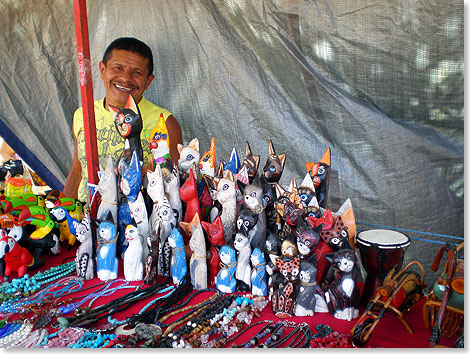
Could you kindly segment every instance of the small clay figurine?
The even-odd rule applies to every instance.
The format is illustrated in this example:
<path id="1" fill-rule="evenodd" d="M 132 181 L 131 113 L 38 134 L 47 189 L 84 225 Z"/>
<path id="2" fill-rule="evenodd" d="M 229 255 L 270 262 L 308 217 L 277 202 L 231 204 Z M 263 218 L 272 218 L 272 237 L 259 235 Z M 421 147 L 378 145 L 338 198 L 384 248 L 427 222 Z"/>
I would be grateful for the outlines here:
<path id="1" fill-rule="evenodd" d="M 143 279 L 143 271 L 142 254 L 143 250 L 142 243 L 142 239 L 139 230 L 135 221 L 135 219 L 132 219 L 131 224 L 127 225 L 125 232 L 125 237 L 128 242 L 128 246 L 125 252 L 124 257 L 124 276 L 127 281 L 139 281 Z"/>
<path id="2" fill-rule="evenodd" d="M 182 236 L 177 227 L 175 227 L 171 233 L 168 238 L 168 243 L 172 249 L 171 272 L 173 283 L 177 285 L 184 279 L 187 274 L 187 265 L 186 260 L 185 247 Z"/>
<path id="3" fill-rule="evenodd" d="M 230 156 L 230 160 L 227 162 L 222 159 L 222 165 L 224 170 L 230 170 L 234 175 L 238 173 L 239 169 L 240 169 L 241 163 L 239 156 L 236 149 L 234 148 L 233 148 Z"/>
<path id="4" fill-rule="evenodd" d="M 118 206 L 117 176 L 114 169 L 113 159 L 111 155 L 108 156 L 106 170 L 100 165 L 99 180 L 96 191 L 101 194 L 101 201 L 98 208 L 97 214 L 97 218 L 100 219 L 104 218 L 108 210 L 112 213 L 113 219 L 117 224 L 118 218 L 117 212 Z"/>
<path id="5" fill-rule="evenodd" d="M 245 159 L 243 160 L 242 165 L 246 166 L 247 171 L 249 179 L 249 183 L 252 183 L 254 178 L 258 171 L 258 168 L 260 157 L 259 155 L 253 155 L 250 148 L 248 141 L 246 141 L 246 150 Z"/>
<path id="6" fill-rule="evenodd" d="M 74 245 L 76 241 L 76 237 L 71 230 L 71 226 L 73 229 L 73 221 L 80 221 L 72 218 L 64 207 L 54 207 L 50 212 L 51 218 L 59 224 L 59 228 L 60 234 L 59 241 L 62 242 L 67 241 L 70 250 L 73 245 Z"/>
<path id="7" fill-rule="evenodd" d="M 275 151 L 271 140 L 269 140 L 269 155 L 266 163 L 263 169 L 263 174 L 267 181 L 269 183 L 273 184 L 279 182 L 280 178 L 281 178 L 285 163 L 286 159 L 286 154 L 276 155 Z"/>
<path id="8" fill-rule="evenodd" d="M 208 176 L 214 177 L 216 172 L 216 153 L 215 140 L 216 139 L 212 138 L 209 150 L 204 153 L 200 161 L 199 162 L 199 166 L 201 177 L 205 175 L 210 175 Z"/>
<path id="9" fill-rule="evenodd" d="M 102 281 L 112 280 L 117 278 L 118 268 L 118 260 L 116 256 L 116 246 L 117 234 L 111 212 L 108 212 L 105 220 L 98 220 L 99 225 L 97 230 L 98 238 L 97 261 L 97 276 Z"/>
<path id="10" fill-rule="evenodd" d="M 221 261 L 221 268 L 215 279 L 216 288 L 220 291 L 224 293 L 232 293 L 236 291 L 237 282 L 235 277 L 236 265 L 236 252 L 231 246 L 225 245 L 220 248 L 219 254 Z"/>
<path id="11" fill-rule="evenodd" d="M 133 97 L 129 95 L 124 108 L 120 109 L 116 107 L 109 105 L 109 111 L 119 134 L 125 139 L 125 145 L 128 146 L 128 151 L 125 150 L 120 158 L 120 162 L 118 164 L 118 171 L 121 173 L 120 167 L 122 166 L 121 160 L 124 160 L 128 165 L 130 162 L 130 157 L 135 151 L 139 161 L 143 162 L 143 151 L 140 137 L 143 126 L 142 118 L 138 106 Z"/>
<path id="12" fill-rule="evenodd" d="M 238 232 L 235 236 L 234 242 L 233 244 L 235 249 L 238 253 L 237 262 L 237 266 L 235 276 L 237 280 L 237 291 L 248 291 L 251 287 L 251 269 L 250 264 L 251 248 L 249 238 L 244 229 L 242 228 L 241 232 Z"/>
<path id="13" fill-rule="evenodd" d="M 206 245 L 203 230 L 201 224 L 199 223 L 196 228 L 193 224 L 192 229 L 192 235 L 189 243 L 192 253 L 190 260 L 190 272 L 191 282 L 195 290 L 207 289 L 207 278 Z"/>
<path id="14" fill-rule="evenodd" d="M 181 198 L 179 193 L 180 183 L 180 178 L 178 170 L 177 165 L 173 165 L 171 171 L 168 175 L 164 175 L 164 180 L 163 178 L 164 186 L 164 190 L 168 197 L 169 202 L 175 214 L 177 221 L 181 221 L 183 218 L 182 207 L 182 203 Z"/>
<path id="15" fill-rule="evenodd" d="M 225 242 L 222 222 L 220 217 L 217 217 L 212 224 L 201 220 L 201 224 L 206 233 L 208 239 L 211 244 L 211 246 L 207 253 L 207 261 L 208 284 L 211 288 L 215 288 L 215 278 L 220 269 L 220 262 L 219 251 L 222 246 L 225 245 Z"/>
<path id="16" fill-rule="evenodd" d="M 85 280 L 89 280 L 94 278 L 93 244 L 90 215 L 88 211 L 82 218 L 81 222 L 74 220 L 73 222 L 76 238 L 80 242 L 80 246 L 78 247 L 75 259 L 77 276 Z"/>
<path id="17" fill-rule="evenodd" d="M 5 260 L 4 281 L 7 282 L 12 272 L 16 271 L 19 277 L 23 277 L 26 273 L 28 269 L 34 266 L 35 260 L 31 254 L 27 249 L 22 247 L 11 237 L 7 236 L 3 236 L 0 240 L 0 259 Z"/>
<path id="18" fill-rule="evenodd" d="M 183 144 L 178 144 L 177 147 L 179 154 L 178 166 L 180 177 L 180 182 L 182 185 L 186 181 L 189 176 L 189 170 L 192 169 L 197 182 L 200 180 L 199 165 L 200 156 L 199 147 L 199 142 L 198 138 L 194 138 L 187 146 L 181 145 Z"/>
<path id="19" fill-rule="evenodd" d="M 232 245 L 233 243 L 232 237 L 235 226 L 236 216 L 236 195 L 235 184 L 232 172 L 228 170 L 224 172 L 224 177 L 218 181 L 217 186 L 217 199 L 222 206 L 222 210 L 220 215 L 224 229 L 224 233 L 225 241 L 226 245 Z"/>
<path id="20" fill-rule="evenodd" d="M 306 163 L 306 168 L 314 184 L 317 200 L 320 207 L 325 208 L 327 201 L 328 193 L 329 179 L 331 164 L 331 151 L 329 147 L 328 147 L 322 158 L 319 162 L 315 163 L 309 162 Z"/>
<path id="21" fill-rule="evenodd" d="M 356 257 L 348 242 L 344 242 L 341 248 L 336 252 L 325 255 L 325 258 L 332 264 L 329 266 L 334 268 L 335 278 L 329 286 L 325 294 L 326 301 L 331 314 L 336 318 L 350 321 L 359 316 L 360 290 L 357 284 L 358 274 Z"/>
<path id="22" fill-rule="evenodd" d="M 258 296 L 267 296 L 267 284 L 266 263 L 265 259 L 264 254 L 259 248 L 255 248 L 252 253 L 250 258 L 252 266 L 251 280 L 252 286 L 252 294 Z"/>
<path id="23" fill-rule="evenodd" d="M 276 259 L 276 268 L 278 268 L 284 279 L 279 285 L 278 289 L 273 292 L 271 304 L 273 313 L 278 317 L 283 318 L 291 317 L 294 315 L 296 304 L 296 298 L 300 268 L 300 256 L 293 257 L 284 255 Z"/>
<path id="24" fill-rule="evenodd" d="M 163 113 L 161 113 L 158 119 L 157 125 L 155 127 L 152 131 L 149 138 L 149 147 L 153 157 L 155 165 L 157 164 L 164 168 L 170 159 L 170 138 Z"/>

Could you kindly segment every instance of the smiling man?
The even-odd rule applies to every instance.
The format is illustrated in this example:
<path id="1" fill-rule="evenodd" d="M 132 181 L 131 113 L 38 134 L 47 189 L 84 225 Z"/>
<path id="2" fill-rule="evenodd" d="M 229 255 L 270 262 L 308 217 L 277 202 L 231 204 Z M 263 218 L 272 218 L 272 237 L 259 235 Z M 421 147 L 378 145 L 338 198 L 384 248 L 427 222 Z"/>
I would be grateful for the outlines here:
<path id="1" fill-rule="evenodd" d="M 155 127 L 161 114 L 165 117 L 170 140 L 170 153 L 172 161 L 178 161 L 179 155 L 176 144 L 182 143 L 182 136 L 181 129 L 177 121 L 171 113 L 147 100 L 143 95 L 154 79 L 153 70 L 153 56 L 150 48 L 143 42 L 135 38 L 123 37 L 115 40 L 108 46 L 99 65 L 100 76 L 103 81 L 106 93 L 105 97 L 94 102 L 95 118 L 98 152 L 100 165 L 106 166 L 107 156 L 111 155 L 115 164 L 119 159 L 124 149 L 124 140 L 116 130 L 114 122 L 108 109 L 109 105 L 119 108 L 124 108 L 130 93 L 138 105 L 142 117 L 143 125 L 141 140 L 144 153 L 144 163 L 148 161 L 148 157 L 152 156 L 149 147 L 148 137 Z M 76 198 L 89 204 L 89 195 L 87 185 L 88 180 L 82 107 L 74 113 L 73 128 L 75 143 L 75 148 L 73 164 L 66 180 L 63 192 L 66 196 Z"/>

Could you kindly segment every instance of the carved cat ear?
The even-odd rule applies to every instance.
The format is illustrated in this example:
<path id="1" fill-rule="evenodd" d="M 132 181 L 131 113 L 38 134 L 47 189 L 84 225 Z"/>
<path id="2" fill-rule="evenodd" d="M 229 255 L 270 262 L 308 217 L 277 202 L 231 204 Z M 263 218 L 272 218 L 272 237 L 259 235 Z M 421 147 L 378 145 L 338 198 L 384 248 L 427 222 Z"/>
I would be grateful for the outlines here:
<path id="1" fill-rule="evenodd" d="M 269 139 L 269 154 L 271 157 L 275 157 L 276 155 L 275 150 L 272 143 L 271 139 Z"/>
<path id="2" fill-rule="evenodd" d="M 227 179 L 231 181 L 234 182 L 234 178 L 233 173 L 229 170 L 228 170 L 224 172 L 224 177 L 222 178 Z"/>
<path id="3" fill-rule="evenodd" d="M 216 176 L 222 178 L 224 173 L 224 170 L 226 162 L 221 157 L 219 167 L 217 171 Z"/>
<path id="4" fill-rule="evenodd" d="M 177 146 L 178 153 L 181 153 L 182 149 L 183 151 L 184 145 L 179 143 L 178 143 Z"/>
<path id="5" fill-rule="evenodd" d="M 111 116 L 111 117 L 113 121 L 114 122 L 118 112 L 119 112 L 119 108 L 116 107 L 108 104 L 108 111 L 110 112 Z"/>
<path id="6" fill-rule="evenodd" d="M 321 160 L 320 159 L 320 163 L 323 163 L 329 166 L 331 166 L 331 152 L 330 147 L 328 147 L 323 156 Z"/>
<path id="7" fill-rule="evenodd" d="M 297 184 L 295 178 L 292 178 L 288 189 L 288 192 L 291 193 L 295 190 L 297 189 Z"/>
<path id="8" fill-rule="evenodd" d="M 275 184 L 276 192 L 276 196 L 278 200 L 281 196 L 282 196 L 286 194 L 287 194 L 287 192 L 281 185 L 276 182 Z"/>
<path id="9" fill-rule="evenodd" d="M 198 138 L 194 138 L 193 141 L 192 139 L 188 146 L 189 147 L 198 152 L 199 154 L 199 142 Z"/>
<path id="10" fill-rule="evenodd" d="M 139 111 L 138 107 L 132 95 L 129 95 L 128 97 L 124 108 L 130 109 L 131 110 L 138 115 Z"/>
<path id="11" fill-rule="evenodd" d="M 311 178 L 309 173 L 307 173 L 304 178 L 304 179 L 301 184 L 300 187 L 304 187 L 312 189 L 313 192 L 315 192 L 315 189 L 312 178 Z"/>

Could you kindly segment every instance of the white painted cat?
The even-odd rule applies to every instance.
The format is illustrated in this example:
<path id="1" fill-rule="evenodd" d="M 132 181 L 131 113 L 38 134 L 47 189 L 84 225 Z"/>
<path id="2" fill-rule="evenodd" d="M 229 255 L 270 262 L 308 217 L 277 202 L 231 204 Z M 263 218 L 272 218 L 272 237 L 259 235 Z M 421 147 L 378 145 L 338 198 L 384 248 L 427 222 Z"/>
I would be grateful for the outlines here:
<path id="1" fill-rule="evenodd" d="M 124 276 L 127 281 L 139 281 L 143 279 L 143 269 L 142 254 L 143 250 L 142 243 L 142 239 L 138 228 L 134 219 L 131 224 L 126 227 L 125 234 L 126 239 L 128 242 L 128 246 L 124 254 Z"/>

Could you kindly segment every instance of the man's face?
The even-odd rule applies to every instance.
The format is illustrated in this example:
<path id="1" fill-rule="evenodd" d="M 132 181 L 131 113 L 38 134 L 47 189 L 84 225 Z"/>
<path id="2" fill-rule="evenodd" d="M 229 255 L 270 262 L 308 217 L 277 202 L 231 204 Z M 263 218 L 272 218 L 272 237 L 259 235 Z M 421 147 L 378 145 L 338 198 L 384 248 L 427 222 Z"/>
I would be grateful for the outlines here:
<path id="1" fill-rule="evenodd" d="M 131 94 L 137 103 L 139 103 L 145 90 L 147 89 L 154 78 L 154 75 L 148 76 L 148 59 L 136 53 L 131 51 L 114 49 L 106 65 L 102 62 L 99 63 L 100 73 L 101 79 L 103 80 L 106 92 L 106 106 L 111 105 L 122 109 L 125 105 L 129 94 Z"/>

